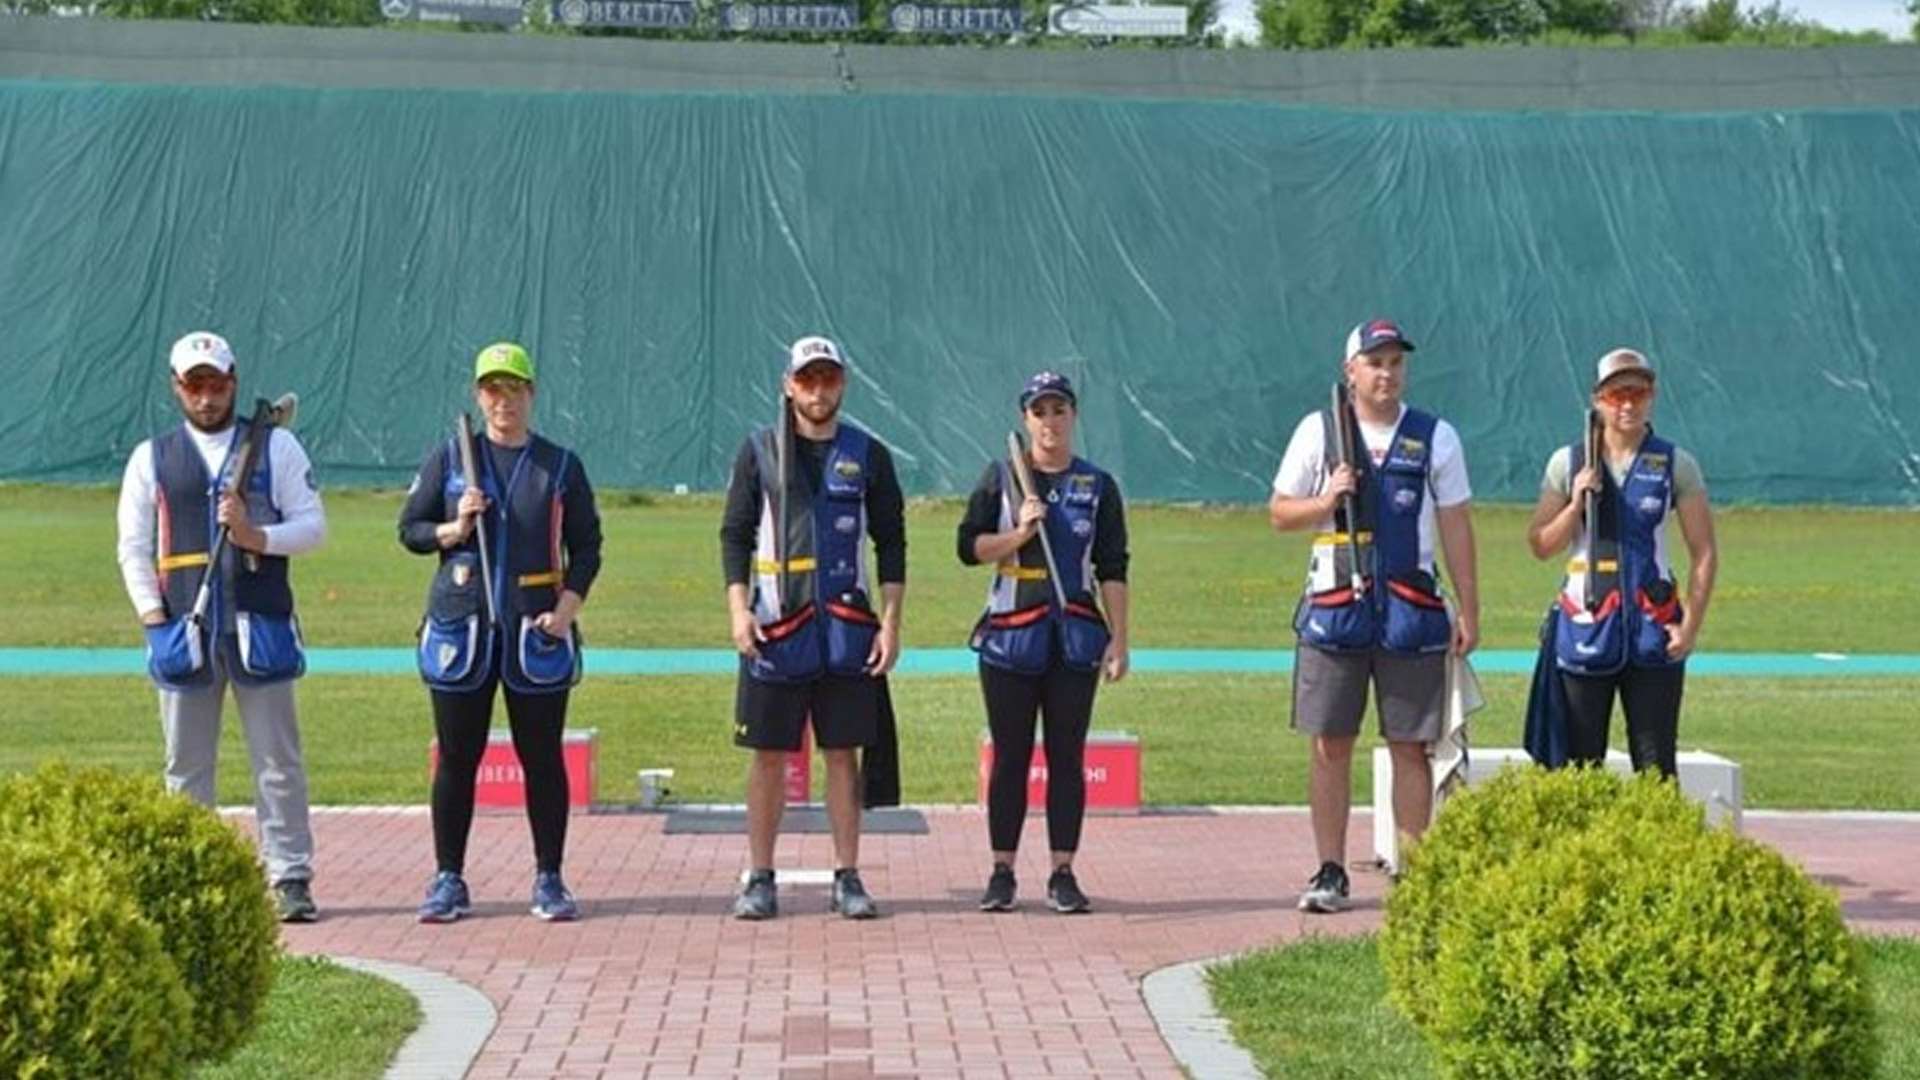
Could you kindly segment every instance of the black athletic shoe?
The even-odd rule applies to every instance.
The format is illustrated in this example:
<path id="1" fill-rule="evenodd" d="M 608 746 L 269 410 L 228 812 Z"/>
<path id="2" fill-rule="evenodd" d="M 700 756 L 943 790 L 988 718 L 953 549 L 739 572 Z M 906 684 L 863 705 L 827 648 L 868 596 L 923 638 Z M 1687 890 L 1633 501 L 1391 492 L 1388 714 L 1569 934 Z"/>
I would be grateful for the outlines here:
<path id="1" fill-rule="evenodd" d="M 1012 865 L 996 862 L 985 891 L 979 903 L 979 909 L 986 912 L 1009 911 L 1014 909 L 1017 885 Z"/>
<path id="2" fill-rule="evenodd" d="M 1090 900 L 1081 890 L 1070 867 L 1062 866 L 1055 869 L 1050 876 L 1047 885 L 1048 902 L 1054 911 L 1064 914 L 1084 913 L 1090 911 Z"/>
<path id="3" fill-rule="evenodd" d="M 748 881 L 736 900 L 733 910 L 734 918 L 746 920 L 761 920 L 773 918 L 778 914 L 777 892 L 774 870 L 757 870 L 750 874 Z"/>
<path id="4" fill-rule="evenodd" d="M 862 920 L 875 918 L 878 914 L 876 904 L 866 891 L 857 871 L 851 868 L 835 870 L 829 909 L 848 919 Z"/>
<path id="5" fill-rule="evenodd" d="M 1301 911 L 1317 913 L 1337 913 L 1345 910 L 1349 905 L 1350 885 L 1348 875 L 1340 864 L 1328 861 L 1323 863 L 1310 880 L 1308 887 L 1299 898 L 1298 907 Z"/>
<path id="6" fill-rule="evenodd" d="M 302 879 L 286 879 L 273 884 L 277 918 L 284 923 L 309 923 L 318 919 L 318 909 L 312 898 L 309 883 Z"/>

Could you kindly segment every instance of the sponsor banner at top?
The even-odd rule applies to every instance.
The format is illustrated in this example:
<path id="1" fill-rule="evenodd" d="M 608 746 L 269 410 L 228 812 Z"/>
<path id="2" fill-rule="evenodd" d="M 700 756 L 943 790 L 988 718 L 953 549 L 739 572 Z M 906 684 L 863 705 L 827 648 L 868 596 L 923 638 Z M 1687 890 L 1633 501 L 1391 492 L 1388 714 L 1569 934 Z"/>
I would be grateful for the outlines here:
<path id="1" fill-rule="evenodd" d="M 1183 37 L 1187 35 L 1188 8 L 1177 5 L 1054 4 L 1049 7 L 1048 31 L 1060 35 L 1091 37 Z"/>
<path id="2" fill-rule="evenodd" d="M 552 22 L 571 27 L 619 27 L 653 29 L 691 29 L 696 23 L 695 5 L 690 0 L 552 0 Z"/>
<path id="3" fill-rule="evenodd" d="M 381 0 L 381 11 L 387 19 L 397 21 L 488 23 L 518 26 L 523 20 L 523 0 Z"/>
<path id="4" fill-rule="evenodd" d="M 718 12 L 720 29 L 737 33 L 813 32 L 818 33 L 851 32 L 860 28 L 855 4 L 762 4 L 741 2 L 722 5 Z"/>
<path id="5" fill-rule="evenodd" d="M 1025 29 L 1021 8 L 1016 5 L 976 5 L 904 2 L 893 5 L 889 10 L 889 26 L 893 32 L 905 34 L 978 35 L 1011 35 L 1020 33 Z"/>

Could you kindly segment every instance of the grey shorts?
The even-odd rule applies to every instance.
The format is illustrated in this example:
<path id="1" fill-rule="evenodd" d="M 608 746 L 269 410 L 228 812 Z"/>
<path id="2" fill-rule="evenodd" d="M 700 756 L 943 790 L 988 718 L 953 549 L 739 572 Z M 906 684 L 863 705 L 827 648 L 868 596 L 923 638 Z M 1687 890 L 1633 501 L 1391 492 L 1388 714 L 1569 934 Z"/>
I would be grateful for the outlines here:
<path id="1" fill-rule="evenodd" d="M 1374 688 L 1381 737 L 1391 741 L 1432 742 L 1442 734 L 1445 708 L 1445 652 L 1408 656 L 1376 651 L 1364 652 L 1331 652 L 1308 645 L 1296 645 L 1293 674 L 1292 727 L 1307 734 L 1339 737 L 1358 736 L 1371 682 Z"/>

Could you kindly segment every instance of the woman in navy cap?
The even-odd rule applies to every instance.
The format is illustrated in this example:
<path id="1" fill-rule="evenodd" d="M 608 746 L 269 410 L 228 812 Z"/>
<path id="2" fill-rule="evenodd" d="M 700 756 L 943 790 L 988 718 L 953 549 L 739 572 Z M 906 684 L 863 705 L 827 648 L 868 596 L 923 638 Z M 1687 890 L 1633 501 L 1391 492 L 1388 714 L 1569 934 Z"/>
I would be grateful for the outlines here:
<path id="1" fill-rule="evenodd" d="M 985 611 L 972 636 L 994 749 L 988 797 L 993 869 L 979 907 L 987 912 L 1011 910 L 1016 896 L 1014 862 L 1027 810 L 1027 782 L 1037 715 L 1042 719 L 1048 768 L 1047 823 L 1052 855 L 1047 901 L 1059 913 L 1084 913 L 1090 906 L 1072 871 L 1085 809 L 1084 752 L 1098 680 L 1118 681 L 1128 670 L 1127 536 L 1122 495 L 1112 476 L 1072 453 L 1078 401 L 1067 377 L 1044 371 L 1029 379 L 1018 401 L 1029 448 L 986 467 L 958 527 L 958 555 L 964 565 L 994 564 Z"/>
<path id="2" fill-rule="evenodd" d="M 1542 560 L 1567 552 L 1567 573 L 1549 617 L 1529 713 L 1529 750 L 1546 764 L 1604 762 L 1614 695 L 1621 698 L 1633 768 L 1675 776 L 1677 731 L 1686 659 L 1693 650 L 1713 590 L 1718 556 L 1703 472 L 1691 454 L 1655 434 L 1650 421 L 1656 394 L 1655 371 L 1641 352 L 1615 348 L 1600 359 L 1592 396 L 1589 439 L 1557 450 L 1549 460 L 1527 539 L 1534 555 Z M 1671 518 L 1677 517 L 1691 563 L 1684 605 L 1668 558 L 1666 532 Z M 1598 453 L 1587 448 L 1597 434 Z"/>

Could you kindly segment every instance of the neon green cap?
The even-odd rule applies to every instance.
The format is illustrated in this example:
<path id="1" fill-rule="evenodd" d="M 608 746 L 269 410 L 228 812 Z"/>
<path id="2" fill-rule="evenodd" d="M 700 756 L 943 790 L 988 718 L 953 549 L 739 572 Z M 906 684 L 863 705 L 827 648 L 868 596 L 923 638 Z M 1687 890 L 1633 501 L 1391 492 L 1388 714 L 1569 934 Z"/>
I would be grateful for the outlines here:
<path id="1" fill-rule="evenodd" d="M 522 346 L 509 342 L 500 342 L 488 346 L 480 351 L 476 357 L 474 369 L 474 382 L 479 381 L 490 375 L 503 374 L 520 378 L 530 383 L 534 382 L 534 365 L 528 353 Z"/>

